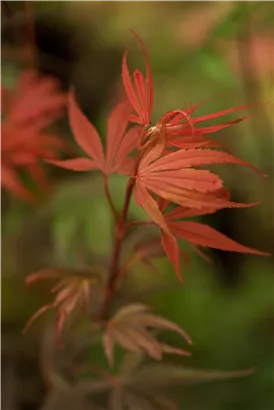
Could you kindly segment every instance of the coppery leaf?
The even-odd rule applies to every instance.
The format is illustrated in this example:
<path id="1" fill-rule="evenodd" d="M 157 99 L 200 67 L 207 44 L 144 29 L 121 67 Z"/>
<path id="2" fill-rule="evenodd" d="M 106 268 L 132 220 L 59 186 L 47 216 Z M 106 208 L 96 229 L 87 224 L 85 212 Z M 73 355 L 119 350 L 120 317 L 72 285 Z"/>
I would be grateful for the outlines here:
<path id="1" fill-rule="evenodd" d="M 78 270 L 66 268 L 47 268 L 39 271 L 33 274 L 28 275 L 26 279 L 26 284 L 28 285 L 40 280 L 47 279 L 62 279 L 67 280 L 75 278 L 75 277 L 80 278 L 80 277 L 92 280 L 101 281 L 102 270 L 99 268 L 95 268 L 83 270 Z"/>
<path id="2" fill-rule="evenodd" d="M 182 349 L 170 346 L 162 343 L 161 345 L 163 353 L 175 354 L 183 356 L 189 356 L 192 354 Z"/>
<path id="3" fill-rule="evenodd" d="M 141 314 L 137 317 L 132 318 L 142 326 L 149 327 L 151 327 L 159 329 L 171 330 L 176 332 L 180 334 L 189 344 L 192 344 L 191 340 L 187 333 L 177 325 L 174 323 L 165 318 L 151 314 Z"/>
<path id="4" fill-rule="evenodd" d="M 134 352 L 137 352 L 141 349 L 139 349 L 137 341 L 132 340 L 132 339 L 129 335 L 127 329 L 123 329 L 122 331 L 119 331 L 119 329 L 113 329 L 111 333 L 112 333 L 112 336 L 116 341 L 118 343 L 126 350 Z"/>
<path id="5" fill-rule="evenodd" d="M 160 238 L 157 236 L 158 237 L 153 237 L 148 239 L 146 238 L 141 240 L 134 248 L 134 252 L 136 252 L 140 258 L 140 260 L 142 260 L 148 258 L 152 258 L 165 255 L 162 247 Z"/>
<path id="6" fill-rule="evenodd" d="M 191 341 L 186 332 L 177 325 L 162 317 L 149 313 L 150 307 L 146 305 L 136 303 L 131 305 L 126 306 L 119 309 L 115 316 L 107 323 L 105 333 L 103 339 L 104 348 L 110 365 L 113 365 L 113 350 L 115 342 L 119 344 L 126 350 L 134 352 L 143 352 L 157 360 L 161 360 L 163 352 L 184 355 L 188 355 L 185 351 L 177 348 L 173 348 L 159 342 L 150 334 L 147 328 L 154 328 L 159 329 L 172 330 L 180 334 L 190 345 Z"/>
<path id="7" fill-rule="evenodd" d="M 119 320 L 123 318 L 124 316 L 126 317 L 129 315 L 146 311 L 153 309 L 149 306 L 145 305 L 141 303 L 135 303 L 133 304 L 132 304 L 124 306 L 118 310 L 113 320 Z"/>
<path id="8" fill-rule="evenodd" d="M 101 275 L 98 269 L 80 271 L 55 268 L 57 269 L 46 269 L 29 276 L 26 281 L 29 284 L 42 279 L 49 279 L 58 278 L 59 282 L 52 288 L 52 292 L 57 292 L 56 296 L 53 302 L 39 309 L 37 313 L 32 316 L 25 327 L 24 332 L 26 332 L 31 325 L 41 314 L 50 309 L 57 309 L 57 316 L 55 325 L 57 345 L 62 348 L 61 333 L 67 316 L 71 314 L 73 310 L 82 305 L 82 311 L 86 310 L 88 306 L 90 298 L 90 289 L 91 283 L 98 282 L 101 280 Z"/>

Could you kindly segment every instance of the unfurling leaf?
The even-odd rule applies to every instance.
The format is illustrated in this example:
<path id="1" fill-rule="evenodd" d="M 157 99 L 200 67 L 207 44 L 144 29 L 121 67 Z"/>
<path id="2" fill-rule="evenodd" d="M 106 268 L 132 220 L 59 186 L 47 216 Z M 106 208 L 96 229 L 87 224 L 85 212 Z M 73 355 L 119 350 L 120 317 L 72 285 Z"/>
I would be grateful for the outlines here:
<path id="1" fill-rule="evenodd" d="M 113 365 L 113 349 L 116 342 L 126 350 L 133 352 L 143 352 L 157 360 L 161 360 L 163 353 L 170 353 L 188 356 L 190 355 L 187 351 L 170 347 L 156 340 L 148 330 L 149 329 L 171 330 L 176 332 L 182 336 L 191 345 L 191 341 L 187 333 L 177 325 L 162 317 L 153 314 L 150 307 L 142 304 L 132 304 L 121 308 L 111 320 L 107 323 L 103 339 L 104 348 L 110 365 Z"/>

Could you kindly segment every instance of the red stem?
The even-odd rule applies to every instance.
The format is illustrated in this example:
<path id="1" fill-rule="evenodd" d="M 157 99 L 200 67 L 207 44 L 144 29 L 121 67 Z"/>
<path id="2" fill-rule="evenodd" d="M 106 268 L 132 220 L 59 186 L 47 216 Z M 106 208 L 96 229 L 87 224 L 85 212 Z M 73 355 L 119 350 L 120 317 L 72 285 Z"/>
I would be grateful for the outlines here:
<path id="1" fill-rule="evenodd" d="M 126 193 L 125 200 L 121 217 L 117 222 L 114 242 L 114 246 L 111 261 L 109 275 L 108 280 L 106 285 L 104 299 L 101 311 L 99 315 L 99 320 L 103 320 L 105 315 L 106 315 L 109 302 L 112 297 L 113 293 L 115 292 L 116 282 L 119 277 L 119 266 L 121 250 L 121 246 L 123 241 L 126 230 L 125 227 L 125 223 L 130 203 L 130 201 L 134 185 L 134 178 L 130 178 L 127 188 Z"/>
<path id="2" fill-rule="evenodd" d="M 131 198 L 135 182 L 135 178 L 137 174 L 139 165 L 141 159 L 141 155 L 140 148 L 146 133 L 145 127 L 143 133 L 141 137 L 134 171 L 133 176 L 129 180 L 127 186 L 123 208 L 120 220 L 118 219 L 116 223 L 116 229 L 115 234 L 113 251 L 110 266 L 109 275 L 106 286 L 105 291 L 104 298 L 101 309 L 98 316 L 99 321 L 102 321 L 106 315 L 109 303 L 115 291 L 116 285 L 119 278 L 119 270 L 121 250 L 123 241 L 127 228 L 126 222 Z"/>

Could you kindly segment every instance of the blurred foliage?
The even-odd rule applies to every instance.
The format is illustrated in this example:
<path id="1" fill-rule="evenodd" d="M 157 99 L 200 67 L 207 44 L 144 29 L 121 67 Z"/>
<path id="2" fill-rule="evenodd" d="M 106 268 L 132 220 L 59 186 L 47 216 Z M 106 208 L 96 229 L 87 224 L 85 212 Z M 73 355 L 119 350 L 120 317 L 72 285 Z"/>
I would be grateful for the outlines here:
<path id="1" fill-rule="evenodd" d="M 262 180 L 236 167 L 228 168 L 223 177 L 241 201 L 258 200 L 262 202 L 259 207 L 242 212 L 240 217 L 233 210 L 229 220 L 215 219 L 217 225 L 228 224 L 235 239 L 239 231 L 250 247 L 254 241 L 260 248 L 273 252 L 274 219 L 273 214 L 273 68 L 274 8 L 272 2 L 53 2 L 32 2 L 37 26 L 37 42 L 41 44 L 39 64 L 41 70 L 57 73 L 67 87 L 70 82 L 75 85 L 83 109 L 104 137 L 105 117 L 121 92 L 119 72 L 123 50 L 129 46 L 129 66 L 144 67 L 140 50 L 133 40 L 128 28 L 134 28 L 143 39 L 148 49 L 154 77 L 155 93 L 154 121 L 164 112 L 214 97 L 199 109 L 202 114 L 236 105 L 249 104 L 254 106 L 251 120 L 215 136 L 230 149 L 269 174 L 268 179 Z M 182 409 L 201 410 L 268 410 L 274 407 L 274 295 L 273 258 L 252 257 L 236 259 L 238 283 L 233 289 L 220 285 L 224 273 L 220 263 L 223 254 L 212 255 L 214 260 L 208 264 L 191 252 L 191 265 L 185 271 L 185 287 L 179 286 L 169 262 L 161 258 L 155 262 L 161 273 L 157 278 L 141 264 L 136 265 L 121 291 L 121 300 L 138 298 L 154 306 L 157 312 L 182 326 L 192 337 L 194 344 L 191 358 L 176 358 L 176 363 L 195 368 L 233 370 L 255 367 L 255 373 L 245 378 L 180 388 L 178 392 Z M 2 356 L 7 360 L 2 377 L 9 383 L 4 385 L 4 395 L 16 389 L 17 403 L 6 410 L 36 409 L 41 407 L 43 392 L 34 393 L 34 401 L 22 393 L 26 384 L 36 385 L 38 369 L 27 375 L 21 370 L 22 356 L 26 369 L 30 360 L 40 361 L 40 354 L 34 346 L 45 343 L 43 329 L 46 319 L 23 338 L 20 333 L 27 319 L 43 301 L 47 304 L 49 286 L 41 285 L 29 290 L 25 288 L 24 277 L 38 269 L 58 265 L 73 267 L 80 264 L 101 263 L 107 266 L 112 242 L 113 224 L 104 194 L 101 177 L 96 174 L 76 175 L 46 167 L 54 184 L 53 195 L 36 208 L 26 205 L 2 192 Z M 14 51 L 22 46 L 8 35 L 2 43 L 2 81 L 9 86 L 13 85 L 23 65 Z M 21 2 L 9 2 L 13 17 L 8 16 L 2 11 L 4 34 L 20 28 L 23 20 Z M 126 178 L 113 176 L 109 184 L 116 206 L 120 208 L 123 200 Z M 88 354 L 88 363 L 106 366 L 106 361 L 100 343 L 92 346 Z M 130 215 L 134 219 L 144 218 L 144 214 L 132 201 Z M 173 334 L 160 339 L 179 347 L 180 339 Z M 42 41 L 42 25 L 45 37 L 48 30 L 52 30 L 46 53 Z M 65 138 L 71 138 L 66 118 L 62 125 Z M 42 370 L 40 385 L 47 382 Z M 246 58 L 249 66 L 248 71 L 242 64 Z M 266 38 L 272 41 L 272 49 L 267 46 Z M 270 105 L 255 105 L 270 100 Z M 6 377 L 13 368 L 11 380 Z M 23 387 L 19 392 L 16 386 L 21 383 Z M 255 64 L 261 60 L 262 70 Z M 259 44 L 252 48 L 254 38 Z M 63 40 L 63 32 L 70 35 Z M 63 55 L 58 55 L 63 44 Z M 229 260 L 235 257 L 229 254 Z"/>

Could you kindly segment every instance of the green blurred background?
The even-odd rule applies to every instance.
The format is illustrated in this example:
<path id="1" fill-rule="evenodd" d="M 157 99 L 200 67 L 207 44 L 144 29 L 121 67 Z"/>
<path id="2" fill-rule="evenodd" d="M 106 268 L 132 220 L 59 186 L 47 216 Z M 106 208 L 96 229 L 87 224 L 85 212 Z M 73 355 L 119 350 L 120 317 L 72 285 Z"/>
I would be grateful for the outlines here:
<path id="1" fill-rule="evenodd" d="M 243 104 L 270 103 L 254 108 L 251 119 L 215 135 L 227 148 L 255 165 L 268 174 L 268 178 L 262 179 L 247 169 L 231 166 L 218 167 L 236 202 L 261 201 L 260 206 L 251 209 L 221 211 L 203 220 L 247 246 L 274 253 L 273 182 L 273 127 L 274 55 L 273 2 L 52 2 L 34 1 L 33 6 L 38 54 L 38 67 L 42 73 L 57 75 L 66 90 L 73 83 L 81 107 L 104 137 L 106 116 L 121 92 L 121 60 L 124 49 L 130 47 L 128 66 L 144 68 L 143 56 L 128 29 L 134 28 L 146 44 L 152 67 L 155 91 L 154 122 L 165 112 L 215 97 L 200 108 L 199 115 Z M 172 268 L 164 258 L 155 261 L 162 274 L 158 279 L 140 264 L 134 268 L 126 286 L 128 294 L 138 291 L 141 298 L 157 306 L 157 311 L 181 325 L 191 336 L 194 343 L 191 357 L 181 361 L 195 368 L 233 370 L 255 366 L 256 372 L 247 378 L 219 382 L 182 389 L 180 408 L 195 410 L 269 410 L 274 408 L 274 288 L 273 259 L 215 251 L 211 251 L 212 262 L 208 263 L 190 251 L 191 264 L 185 271 L 185 286 L 179 285 Z M 24 338 L 21 332 L 27 320 L 37 308 L 49 300 L 49 285 L 43 283 L 27 290 L 24 283 L 25 276 L 41 268 L 59 265 L 74 267 L 79 263 L 79 250 L 85 263 L 106 263 L 111 247 L 113 227 L 99 174 L 76 174 L 47 167 L 53 186 L 52 196 L 35 209 L 2 191 L 2 390 L 4 410 L 31 410 L 40 408 L 46 395 L 46 363 L 53 362 L 57 369 L 66 361 L 68 352 L 61 354 L 61 362 L 54 358 L 53 348 L 48 341 L 47 323 L 51 323 L 50 316 L 40 320 Z M 13 33 L 26 24 L 21 2 L 10 2 L 10 11 L 2 10 L 2 82 L 12 85 L 25 65 L 16 57 L 21 47 Z M 115 175 L 111 180 L 111 191 L 117 206 L 121 206 L 126 180 Z M 65 139 L 73 141 L 67 118 L 58 124 Z M 130 217 L 143 218 L 143 212 L 132 203 Z M 159 289 L 154 294 L 142 292 L 155 286 Z M 179 344 L 180 340 L 170 334 L 168 341 Z"/>

